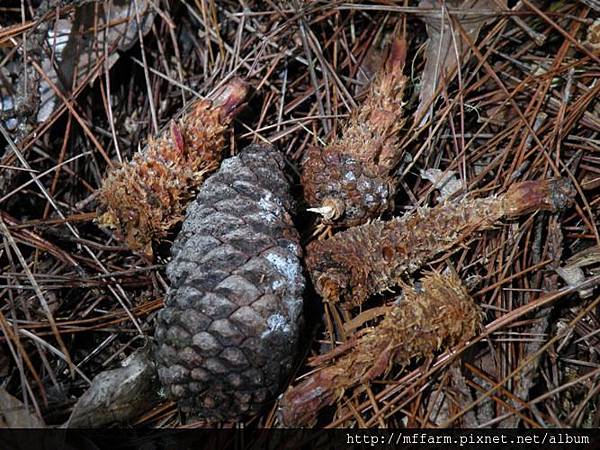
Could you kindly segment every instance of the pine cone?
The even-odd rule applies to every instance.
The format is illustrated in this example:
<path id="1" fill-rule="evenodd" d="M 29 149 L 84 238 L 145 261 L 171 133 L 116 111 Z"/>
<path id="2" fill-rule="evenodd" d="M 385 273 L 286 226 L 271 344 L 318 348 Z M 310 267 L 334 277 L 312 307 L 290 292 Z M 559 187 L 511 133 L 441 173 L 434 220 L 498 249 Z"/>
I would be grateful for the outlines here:
<path id="1" fill-rule="evenodd" d="M 302 182 L 307 203 L 311 206 L 310 210 L 321 214 L 325 223 L 347 226 L 359 225 L 393 208 L 393 197 L 396 191 L 396 182 L 392 175 L 393 170 L 402 156 L 402 152 L 398 145 L 398 134 L 404 124 L 403 113 L 403 103 L 404 89 L 407 81 L 402 72 L 406 54 L 405 41 L 398 40 L 392 44 L 386 63 L 371 86 L 370 92 L 364 103 L 354 111 L 346 124 L 340 137 L 336 138 L 323 149 L 316 147 L 309 147 L 302 172 Z"/>
<path id="2" fill-rule="evenodd" d="M 175 122 L 156 139 L 150 139 L 146 148 L 135 153 L 130 161 L 109 172 L 100 190 L 99 197 L 98 224 L 113 229 L 117 238 L 124 241 L 133 250 L 152 257 L 152 240 L 164 238 L 169 230 L 182 219 L 185 206 L 207 174 L 215 170 L 220 162 L 225 141 L 224 136 L 227 127 L 245 100 L 248 86 L 239 79 L 233 79 L 210 99 L 197 101 L 179 121 Z"/>
<path id="3" fill-rule="evenodd" d="M 288 182 L 283 172 L 283 157 L 269 146 L 252 145 L 243 150 L 241 155 L 224 160 L 219 171 L 207 179 L 200 189 L 197 198 L 189 207 L 180 233 L 172 248 L 173 259 L 167 267 L 167 274 L 171 282 L 164 308 L 159 315 L 156 331 L 157 351 L 157 365 L 160 379 L 170 397 L 178 401 L 180 409 L 213 420 L 235 419 L 258 410 L 278 393 L 290 372 L 296 351 L 302 313 L 302 294 L 305 282 L 302 272 L 299 236 L 291 220 L 292 199 Z"/>
<path id="4" fill-rule="evenodd" d="M 406 367 L 412 360 L 430 357 L 440 350 L 450 348 L 473 337 L 479 328 L 482 316 L 481 311 L 455 273 L 444 274 L 430 273 L 422 280 L 422 290 L 416 290 L 413 286 L 403 285 L 403 297 L 398 304 L 385 307 L 385 316 L 376 326 L 364 328 L 345 343 L 311 360 L 310 365 L 319 369 L 296 386 L 289 388 L 283 396 L 279 412 L 282 423 L 286 426 L 304 425 L 315 417 L 319 409 L 336 401 L 345 390 L 361 383 L 368 383 L 389 371 L 394 364 Z"/>
<path id="5" fill-rule="evenodd" d="M 556 211 L 565 207 L 571 202 L 575 192 L 567 179 L 528 181 L 515 184 L 503 195 L 478 199 L 466 198 L 456 203 L 445 203 L 432 208 L 422 208 L 411 214 L 388 221 L 379 220 L 343 231 L 324 241 L 314 241 L 308 244 L 306 262 L 317 290 L 327 301 L 336 302 L 341 301 L 347 309 L 359 305 L 372 295 L 383 292 L 396 285 L 404 274 L 414 272 L 435 256 L 466 240 L 473 232 L 490 228 L 501 218 L 520 215 L 539 209 Z"/>

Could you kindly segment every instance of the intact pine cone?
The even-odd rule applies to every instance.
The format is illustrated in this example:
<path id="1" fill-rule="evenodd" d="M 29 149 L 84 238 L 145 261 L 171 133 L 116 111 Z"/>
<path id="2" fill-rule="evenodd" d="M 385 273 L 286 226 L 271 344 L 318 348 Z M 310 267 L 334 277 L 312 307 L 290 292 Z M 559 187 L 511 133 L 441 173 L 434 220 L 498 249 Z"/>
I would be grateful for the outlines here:
<path id="1" fill-rule="evenodd" d="M 309 147 L 302 172 L 302 181 L 305 197 L 312 210 L 321 214 L 325 223 L 347 226 L 359 225 L 392 209 L 397 185 L 392 173 L 402 155 L 402 151 L 399 147 L 398 134 L 404 124 L 403 111 L 403 97 L 407 79 L 402 73 L 406 54 L 405 41 L 397 40 L 392 45 L 386 62 L 372 85 L 368 96 L 363 104 L 353 112 L 346 124 L 340 137 L 334 139 L 325 148 Z"/>
<path id="2" fill-rule="evenodd" d="M 167 274 L 171 282 L 164 308 L 159 315 L 156 331 L 158 373 L 168 395 L 177 401 L 180 409 L 213 420 L 235 419 L 258 410 L 278 393 L 291 370 L 296 351 L 302 314 L 302 294 L 305 282 L 302 271 L 299 237 L 290 216 L 293 202 L 283 168 L 283 157 L 270 146 L 252 145 L 243 150 L 241 155 L 224 160 L 219 171 L 207 179 L 200 189 L 196 200 L 190 204 L 180 233 L 172 248 L 173 259 L 167 267 Z"/>
<path id="3" fill-rule="evenodd" d="M 179 121 L 175 122 L 156 139 L 151 138 L 144 150 L 136 152 L 130 161 L 109 172 L 100 189 L 98 219 L 99 225 L 113 229 L 117 238 L 124 241 L 133 250 L 152 257 L 152 241 L 164 238 L 169 230 L 182 219 L 184 210 L 194 191 L 202 182 L 208 173 L 215 171 L 221 161 L 225 131 L 245 100 L 248 85 L 239 79 L 234 79 L 209 99 L 197 101 Z"/>

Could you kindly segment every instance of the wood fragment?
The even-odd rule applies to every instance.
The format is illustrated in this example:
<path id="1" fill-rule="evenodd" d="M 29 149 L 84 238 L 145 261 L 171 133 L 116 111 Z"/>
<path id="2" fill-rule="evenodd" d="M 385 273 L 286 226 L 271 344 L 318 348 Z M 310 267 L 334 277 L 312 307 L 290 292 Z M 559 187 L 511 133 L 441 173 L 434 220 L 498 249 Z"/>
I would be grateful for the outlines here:
<path id="1" fill-rule="evenodd" d="M 121 367 L 101 372 L 94 378 L 90 387 L 78 400 L 65 427 L 72 428 L 97 428 L 113 423 L 127 423 L 153 406 L 159 399 L 158 393 L 159 389 L 156 370 L 154 362 L 150 356 L 147 348 L 141 348 L 131 355 L 124 361 Z"/>

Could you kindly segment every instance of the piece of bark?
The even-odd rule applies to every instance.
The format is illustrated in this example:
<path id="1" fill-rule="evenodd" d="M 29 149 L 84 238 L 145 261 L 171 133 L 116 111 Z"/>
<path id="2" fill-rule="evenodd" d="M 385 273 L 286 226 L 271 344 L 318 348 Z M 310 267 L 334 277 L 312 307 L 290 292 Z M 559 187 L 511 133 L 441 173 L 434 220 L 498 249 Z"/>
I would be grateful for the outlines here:
<path id="1" fill-rule="evenodd" d="M 124 361 L 122 367 L 101 372 L 93 379 L 90 387 L 78 400 L 65 427 L 72 428 L 96 428 L 105 426 L 112 423 L 125 423 L 142 414 L 159 401 L 158 393 L 160 388 L 154 363 L 146 349 L 140 349 Z"/>
<path id="2" fill-rule="evenodd" d="M 456 203 L 444 203 L 432 208 L 421 208 L 411 214 L 388 221 L 377 221 L 343 231 L 326 240 L 311 242 L 307 247 L 306 263 L 317 290 L 327 302 L 340 302 L 346 308 L 360 305 L 372 295 L 383 292 L 398 284 L 404 274 L 413 272 L 437 255 L 464 241 L 474 232 L 493 227 L 496 221 L 504 217 L 512 217 L 528 213 L 539 209 L 555 211 L 569 205 L 575 193 L 571 185 L 566 179 L 522 182 L 512 185 L 505 194 L 478 199 L 466 198 Z"/>
<path id="3" fill-rule="evenodd" d="M 179 121 L 175 122 L 156 139 L 150 139 L 146 148 L 134 154 L 131 160 L 109 173 L 103 183 L 99 195 L 98 224 L 113 230 L 117 238 L 124 241 L 131 249 L 149 257 L 153 255 L 152 242 L 165 237 L 170 229 L 183 219 L 185 208 L 206 175 L 218 168 L 225 143 L 225 131 L 245 100 L 248 91 L 246 83 L 239 79 L 233 79 L 209 99 L 197 101 Z"/>
<path id="4" fill-rule="evenodd" d="M 396 182 L 391 174 L 402 156 L 402 152 L 398 145 L 399 133 L 403 126 L 403 97 L 407 80 L 402 72 L 406 56 L 406 44 L 402 39 L 392 43 L 386 62 L 380 70 L 364 103 L 352 113 L 348 121 L 344 124 L 341 136 L 335 138 L 324 148 L 312 146 L 308 150 L 301 177 L 305 198 L 312 211 L 321 214 L 324 222 L 344 226 L 352 226 L 361 224 L 393 208 L 393 199 L 396 189 Z"/>
<path id="5" fill-rule="evenodd" d="M 0 428 L 44 428 L 44 422 L 30 411 L 22 402 L 8 393 L 4 388 L 0 388 Z"/>
<path id="6" fill-rule="evenodd" d="M 335 402 L 348 389 L 361 383 L 368 383 L 389 371 L 393 365 L 405 366 L 414 360 L 431 357 L 442 349 L 450 348 L 475 336 L 480 326 L 482 314 L 479 308 L 470 296 L 455 273 L 444 274 L 432 273 L 425 277 L 419 290 L 411 286 L 403 286 L 403 296 L 398 305 L 386 306 L 386 312 L 380 324 L 361 330 L 347 342 L 325 354 L 312 359 L 310 365 L 321 368 L 299 384 L 288 389 L 280 402 L 279 416 L 283 426 L 298 426 L 310 423 L 320 409 Z"/>

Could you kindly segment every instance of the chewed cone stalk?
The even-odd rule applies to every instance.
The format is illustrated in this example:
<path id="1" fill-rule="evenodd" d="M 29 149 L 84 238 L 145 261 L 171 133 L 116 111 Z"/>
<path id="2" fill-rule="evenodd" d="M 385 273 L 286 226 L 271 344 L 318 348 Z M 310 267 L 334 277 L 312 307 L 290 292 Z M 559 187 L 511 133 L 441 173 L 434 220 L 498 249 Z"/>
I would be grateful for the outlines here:
<path id="1" fill-rule="evenodd" d="M 403 98 L 407 80 L 402 71 L 406 56 L 406 43 L 398 39 L 392 44 L 386 62 L 371 85 L 370 91 L 364 103 L 354 111 L 343 127 L 341 135 L 333 139 L 325 148 L 315 147 L 309 148 L 302 170 L 302 180 L 305 197 L 311 211 L 319 213 L 325 223 L 334 223 L 341 226 L 355 226 L 392 209 L 396 185 L 392 172 L 402 155 L 399 145 L 399 132 L 403 126 Z"/>
<path id="2" fill-rule="evenodd" d="M 371 296 L 385 291 L 397 285 L 404 274 L 415 271 L 436 256 L 467 240 L 474 232 L 491 228 L 500 218 L 517 216 L 537 210 L 555 211 L 570 205 L 575 192 L 567 179 L 554 180 L 530 181 L 513 184 L 504 195 L 475 199 L 467 197 L 456 203 L 444 203 L 432 208 L 421 208 L 410 214 L 387 221 L 378 220 L 337 233 L 329 239 L 311 242 L 307 247 L 306 263 L 316 288 L 326 302 L 339 302 L 346 308 L 358 306 Z"/>
<path id="3" fill-rule="evenodd" d="M 455 273 L 444 275 L 432 272 L 423 279 L 422 288 L 418 290 L 411 286 L 403 286 L 403 297 L 397 305 L 388 306 L 381 321 L 377 325 L 361 330 L 348 341 L 325 354 L 312 358 L 310 365 L 319 369 L 297 385 L 288 389 L 284 394 L 280 403 L 279 418 L 284 426 L 301 426 L 312 422 L 320 409 L 337 401 L 346 390 L 384 376 L 395 365 L 403 367 L 412 361 L 430 357 L 443 350 L 453 347 L 474 337 L 480 327 L 482 315 L 480 310 Z"/>
<path id="4" fill-rule="evenodd" d="M 156 139 L 150 138 L 146 147 L 134 154 L 130 161 L 110 171 L 103 182 L 99 195 L 98 224 L 112 230 L 117 238 L 125 242 L 129 248 L 148 257 L 152 257 L 152 242 L 165 237 L 170 229 L 182 220 L 186 205 L 193 196 L 195 190 L 209 174 L 218 168 L 225 144 L 225 134 L 231 122 L 244 103 L 248 92 L 247 83 L 235 78 L 208 99 L 197 100 L 179 120 L 173 122 Z"/>

